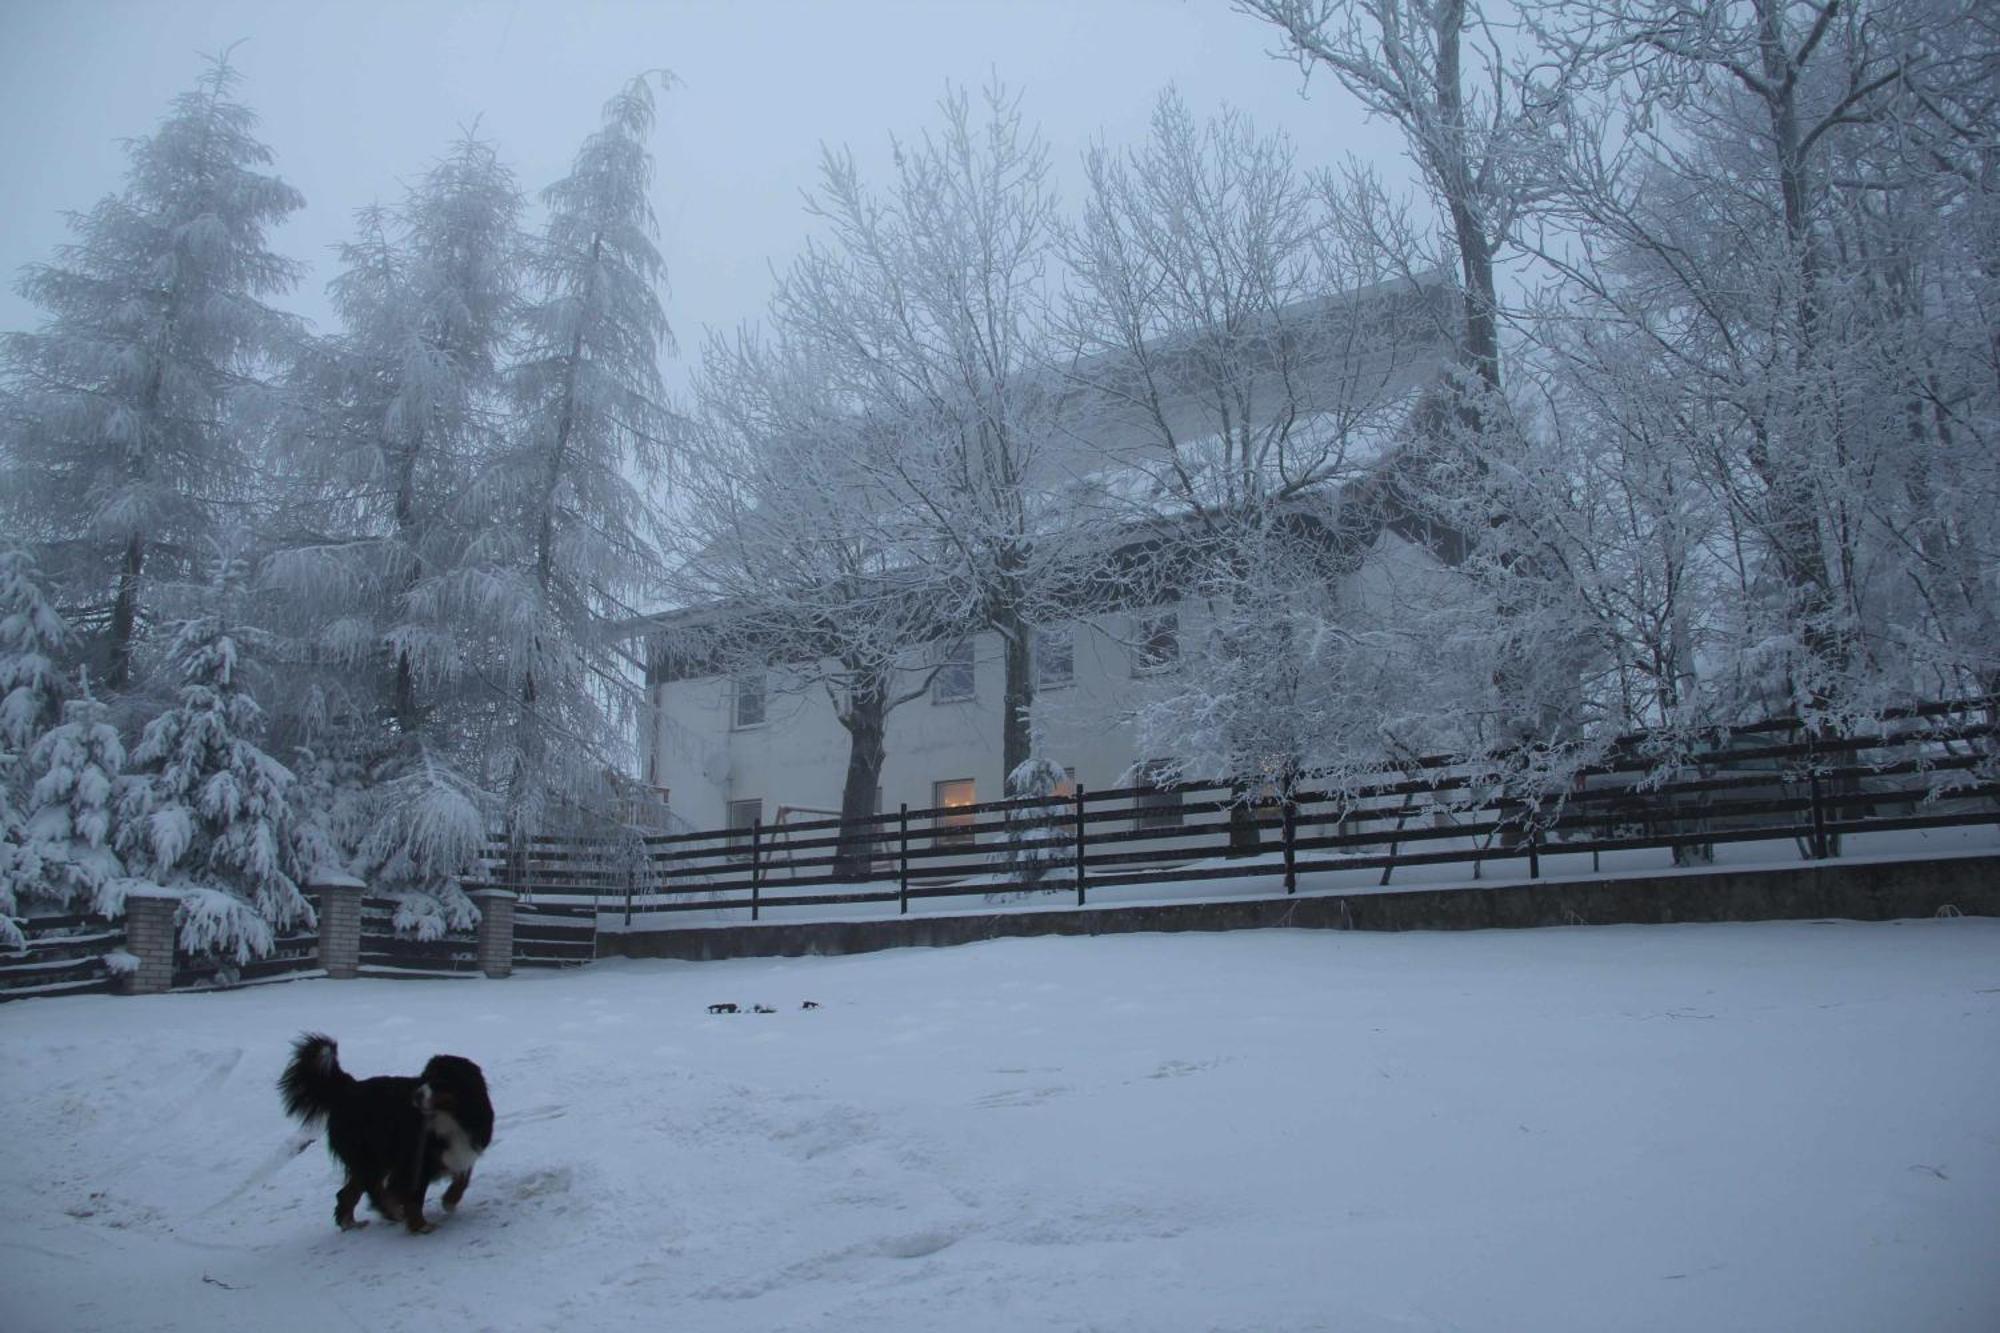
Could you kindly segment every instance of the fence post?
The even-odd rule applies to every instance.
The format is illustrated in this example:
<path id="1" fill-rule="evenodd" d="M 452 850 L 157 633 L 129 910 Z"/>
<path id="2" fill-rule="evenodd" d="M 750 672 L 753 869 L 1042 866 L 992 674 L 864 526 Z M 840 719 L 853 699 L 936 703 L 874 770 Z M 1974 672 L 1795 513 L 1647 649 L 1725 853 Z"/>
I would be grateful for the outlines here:
<path id="1" fill-rule="evenodd" d="M 318 896 L 320 964 L 328 977 L 334 979 L 354 979 L 358 974 L 360 958 L 362 902 L 366 887 L 361 881 L 345 876 L 325 875 L 309 885 Z"/>
<path id="2" fill-rule="evenodd" d="M 1087 868 L 1086 863 L 1087 841 L 1085 811 L 1085 785 L 1078 781 L 1075 790 L 1074 830 L 1075 836 L 1075 874 L 1076 904 L 1079 908 L 1085 905 Z"/>
<path id="3" fill-rule="evenodd" d="M 175 920 L 179 905 L 179 897 L 164 890 L 128 892 L 125 903 L 126 939 L 125 950 L 137 958 L 137 966 L 123 975 L 121 992 L 130 995 L 159 994 L 171 990 L 176 954 Z"/>
<path id="4" fill-rule="evenodd" d="M 909 848 L 908 827 L 908 805 L 906 801 L 899 804 L 898 833 L 899 844 L 898 857 L 899 915 L 906 915 L 908 910 L 908 884 L 909 878 L 908 855 Z"/>
<path id="5" fill-rule="evenodd" d="M 1297 804 L 1289 791 L 1284 798 L 1282 818 L 1282 836 L 1285 892 L 1289 895 L 1296 893 L 1296 826 Z"/>
<path id="6" fill-rule="evenodd" d="M 1805 726 L 1805 746 L 1807 754 L 1810 806 L 1810 850 L 1813 859 L 1825 859 L 1828 854 L 1816 732 L 1811 726 Z"/>
<path id="7" fill-rule="evenodd" d="M 1532 821 L 1527 828 L 1526 841 L 1531 879 L 1539 879 L 1539 824 Z"/>
<path id="8" fill-rule="evenodd" d="M 516 892 L 499 888 L 471 890 L 468 896 L 478 902 L 482 914 L 476 928 L 476 956 L 481 970 L 487 978 L 500 979 L 511 975 L 514 951 Z"/>
<path id="9" fill-rule="evenodd" d="M 752 922 L 760 920 L 760 862 L 761 818 L 753 821 L 750 848 L 751 908 Z"/>

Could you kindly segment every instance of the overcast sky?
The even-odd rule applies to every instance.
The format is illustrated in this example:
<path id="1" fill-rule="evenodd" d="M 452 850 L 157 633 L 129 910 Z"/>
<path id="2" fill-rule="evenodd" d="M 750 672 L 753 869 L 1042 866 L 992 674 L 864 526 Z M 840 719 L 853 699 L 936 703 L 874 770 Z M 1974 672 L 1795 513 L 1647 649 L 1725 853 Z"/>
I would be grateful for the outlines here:
<path id="1" fill-rule="evenodd" d="M 0 329 L 33 328 L 41 316 L 11 289 L 20 264 L 49 258 L 66 237 L 62 211 L 85 208 L 121 182 L 123 137 L 150 131 L 172 96 L 193 84 L 202 53 L 243 39 L 234 57 L 280 174 L 305 194 L 308 205 L 275 237 L 278 249 L 312 266 L 288 306 L 326 326 L 330 247 L 347 235 L 354 209 L 395 193 L 475 117 L 531 193 L 559 176 L 616 86 L 646 67 L 672 68 L 683 84 L 660 100 L 655 198 L 672 290 L 667 308 L 683 348 L 669 379 L 679 384 L 704 328 L 755 318 L 768 293 L 770 265 L 784 265 L 807 230 L 799 193 L 814 183 L 821 142 L 852 145 L 867 166 L 883 164 L 890 133 L 914 135 L 935 122 L 935 104 L 948 79 L 976 86 L 995 74 L 1024 93 L 1024 110 L 1050 141 L 1065 203 L 1077 199 L 1077 156 L 1093 140 L 1137 142 L 1159 89 L 1175 82 L 1198 115 L 1230 103 L 1294 137 L 1302 166 L 1334 165 L 1351 153 L 1405 179 L 1399 141 L 1321 76 L 1304 88 L 1296 65 L 1271 58 L 1275 32 L 1207 0 L 427 0 L 0 0 L 0 273 Z"/>

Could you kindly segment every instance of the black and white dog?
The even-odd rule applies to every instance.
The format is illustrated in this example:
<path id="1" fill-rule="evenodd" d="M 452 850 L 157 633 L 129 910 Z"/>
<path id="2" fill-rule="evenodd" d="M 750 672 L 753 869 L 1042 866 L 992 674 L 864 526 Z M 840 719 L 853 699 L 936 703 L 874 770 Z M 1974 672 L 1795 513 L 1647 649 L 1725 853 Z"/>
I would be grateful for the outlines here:
<path id="1" fill-rule="evenodd" d="M 292 1058 L 278 1082 L 287 1112 L 308 1126 L 326 1121 L 329 1151 L 343 1164 L 347 1179 L 336 1195 L 335 1220 L 343 1230 L 359 1226 L 353 1211 L 364 1193 L 378 1213 L 418 1234 L 434 1229 L 423 1216 L 425 1196 L 433 1180 L 452 1178 L 441 1202 L 448 1211 L 456 1208 L 469 1184 L 475 1160 L 490 1145 L 495 1117 L 481 1070 L 471 1060 L 449 1055 L 433 1055 L 420 1077 L 380 1076 L 358 1081 L 339 1066 L 336 1041 L 324 1034 L 306 1033 L 295 1042 Z"/>

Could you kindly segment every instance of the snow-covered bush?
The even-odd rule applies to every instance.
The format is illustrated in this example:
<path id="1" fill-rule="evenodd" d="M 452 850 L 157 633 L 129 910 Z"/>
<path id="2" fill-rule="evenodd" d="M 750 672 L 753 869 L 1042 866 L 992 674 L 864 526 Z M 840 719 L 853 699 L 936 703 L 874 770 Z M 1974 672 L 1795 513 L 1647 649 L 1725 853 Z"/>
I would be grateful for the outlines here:
<path id="1" fill-rule="evenodd" d="M 379 893 L 397 900 L 394 927 L 398 933 L 429 940 L 474 925 L 480 913 L 461 887 L 460 877 L 472 866 L 486 842 L 488 826 L 477 791 L 462 781 L 448 766 L 431 762 L 427 752 L 406 772 L 375 785 L 368 797 L 373 821 L 354 858 L 355 867 Z"/>
<path id="2" fill-rule="evenodd" d="M 1000 855 L 1000 864 L 1009 877 L 1025 885 L 1036 885 L 1048 874 L 1074 862 L 1063 824 L 1065 806 L 1047 799 L 1055 797 L 1068 779 L 1063 769 L 1046 758 L 1031 755 L 1008 775 L 1006 789 L 1010 800 L 1036 799 L 1045 803 L 1011 808 L 1006 811 L 1006 841 Z"/>

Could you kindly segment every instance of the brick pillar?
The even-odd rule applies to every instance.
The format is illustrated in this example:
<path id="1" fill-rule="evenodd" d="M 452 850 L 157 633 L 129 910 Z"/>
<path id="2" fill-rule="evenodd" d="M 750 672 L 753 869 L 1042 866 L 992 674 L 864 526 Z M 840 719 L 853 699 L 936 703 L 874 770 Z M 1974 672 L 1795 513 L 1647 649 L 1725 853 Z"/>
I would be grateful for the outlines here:
<path id="1" fill-rule="evenodd" d="M 514 949 L 514 919 L 517 896 L 513 891 L 502 889 L 478 889 L 468 894 L 479 903 L 481 914 L 476 935 L 478 963 L 487 978 L 503 978 L 511 975 Z"/>
<path id="2" fill-rule="evenodd" d="M 318 897 L 320 964 L 330 979 L 352 979 L 357 977 L 360 959 L 361 905 L 366 886 L 358 881 L 336 881 L 328 880 L 310 885 Z"/>
<path id="3" fill-rule="evenodd" d="M 170 894 L 134 892 L 128 894 L 125 903 L 126 929 L 126 949 L 140 960 L 136 970 L 125 974 L 123 993 L 137 995 L 166 993 L 171 988 L 174 972 L 178 897 Z"/>

